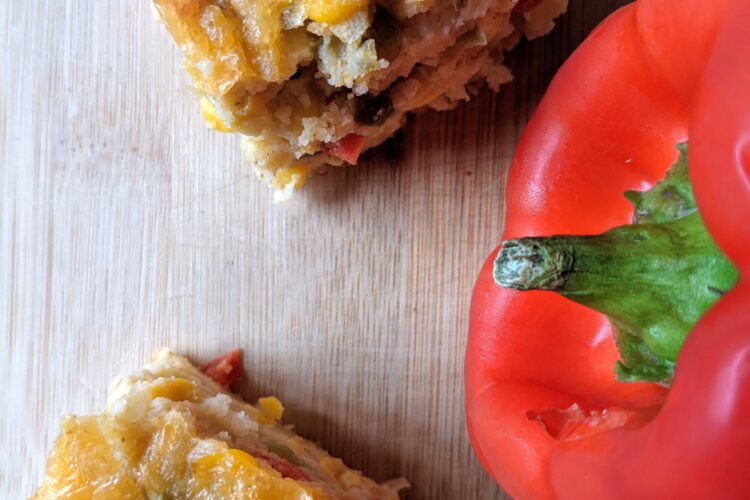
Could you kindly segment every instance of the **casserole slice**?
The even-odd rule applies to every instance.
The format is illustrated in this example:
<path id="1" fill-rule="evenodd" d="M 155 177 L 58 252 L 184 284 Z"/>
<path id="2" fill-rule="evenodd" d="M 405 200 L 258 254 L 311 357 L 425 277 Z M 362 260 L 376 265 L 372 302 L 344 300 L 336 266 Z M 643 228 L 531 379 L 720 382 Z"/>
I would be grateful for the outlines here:
<path id="1" fill-rule="evenodd" d="M 186 68 L 199 92 L 201 112 L 211 128 L 241 133 L 244 152 L 258 176 L 276 190 L 275 200 L 289 199 L 293 190 L 303 185 L 309 173 L 325 165 L 355 164 L 361 151 L 379 145 L 404 124 L 407 114 L 429 108 L 440 110 L 450 109 L 485 83 L 494 91 L 513 77 L 502 63 L 504 55 L 524 35 L 529 39 L 547 33 L 553 26 L 553 19 L 567 8 L 566 0 L 153 0 L 162 20 L 184 55 Z"/>
<path id="2" fill-rule="evenodd" d="M 261 397 L 255 405 L 247 404 L 216 382 L 230 382 L 239 369 L 236 352 L 220 358 L 206 366 L 203 374 L 185 358 L 163 349 L 156 353 L 151 363 L 134 375 L 119 378 L 112 383 L 105 412 L 95 416 L 68 416 L 62 422 L 60 434 L 49 457 L 44 482 L 32 499 L 116 498 L 151 499 L 183 498 L 292 499 L 342 499 L 351 500 L 398 499 L 398 490 L 408 484 L 402 479 L 381 485 L 347 466 L 315 444 L 297 435 L 280 421 L 284 408 L 276 397 Z"/>

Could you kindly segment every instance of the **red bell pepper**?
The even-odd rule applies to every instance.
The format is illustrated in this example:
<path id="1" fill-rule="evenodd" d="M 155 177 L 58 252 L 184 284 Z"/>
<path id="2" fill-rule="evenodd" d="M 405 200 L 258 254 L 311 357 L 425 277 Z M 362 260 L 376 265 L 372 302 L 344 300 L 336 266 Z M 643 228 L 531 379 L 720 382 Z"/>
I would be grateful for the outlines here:
<path id="1" fill-rule="evenodd" d="M 359 156 L 363 148 L 365 139 L 364 136 L 352 133 L 345 136 L 333 143 L 327 143 L 323 145 L 324 150 L 328 155 L 339 158 L 344 161 L 352 165 L 356 165 Z"/>
<path id="2" fill-rule="evenodd" d="M 262 460 L 272 468 L 281 474 L 282 477 L 292 479 L 296 481 L 310 481 L 309 477 L 302 469 L 285 458 L 277 457 L 264 451 L 259 450 L 255 450 L 251 453 L 254 458 Z"/>
<path id="3" fill-rule="evenodd" d="M 545 498 L 747 498 L 750 491 L 750 346 L 750 224 L 746 223 L 750 208 L 750 3 L 746 0 L 640 0 L 615 12 L 589 36 L 558 72 L 520 140 L 508 178 L 504 240 L 534 235 L 595 234 L 630 222 L 634 211 L 622 194 L 629 190 L 645 190 L 659 180 L 676 158 L 675 144 L 689 140 L 690 178 L 701 217 L 712 239 L 739 271 L 739 281 L 699 320 L 680 349 L 671 388 L 649 383 L 617 382 L 612 368 L 619 357 L 606 316 L 549 292 L 507 290 L 492 281 L 494 250 L 481 271 L 474 288 L 465 365 L 465 399 L 468 435 L 482 464 L 507 492 L 518 499 Z"/>
<path id="4" fill-rule="evenodd" d="M 216 357 L 201 367 L 201 371 L 220 385 L 226 389 L 243 378 L 243 372 L 241 359 L 239 349 L 235 348 Z"/>

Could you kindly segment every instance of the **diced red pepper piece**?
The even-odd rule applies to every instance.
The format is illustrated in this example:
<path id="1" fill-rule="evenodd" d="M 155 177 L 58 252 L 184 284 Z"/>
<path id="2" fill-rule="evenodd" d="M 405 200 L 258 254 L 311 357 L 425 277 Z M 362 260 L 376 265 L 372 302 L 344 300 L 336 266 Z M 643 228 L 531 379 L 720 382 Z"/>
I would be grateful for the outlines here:
<path id="1" fill-rule="evenodd" d="M 239 349 L 235 348 L 218 356 L 203 366 L 201 371 L 223 387 L 227 388 L 236 382 L 242 379 L 243 375 L 242 364 L 240 357 Z"/>
<path id="2" fill-rule="evenodd" d="M 352 165 L 356 164 L 363 147 L 365 138 L 363 136 L 356 134 L 350 134 L 345 136 L 336 142 L 324 144 L 324 151 L 329 155 L 339 158 Z"/>
<path id="3" fill-rule="evenodd" d="M 284 459 L 276 457 L 263 451 L 258 450 L 251 453 L 254 457 L 263 461 L 282 475 L 282 477 L 300 481 L 309 481 L 310 479 L 304 471 L 299 467 Z"/>

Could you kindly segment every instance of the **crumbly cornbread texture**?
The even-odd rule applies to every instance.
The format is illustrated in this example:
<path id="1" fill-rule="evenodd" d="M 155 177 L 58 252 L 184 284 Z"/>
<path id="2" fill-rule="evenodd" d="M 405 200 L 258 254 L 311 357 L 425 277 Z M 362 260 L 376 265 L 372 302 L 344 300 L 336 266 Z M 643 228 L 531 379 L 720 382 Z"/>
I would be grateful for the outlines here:
<path id="1" fill-rule="evenodd" d="M 242 0 L 153 0 L 160 16 L 184 54 L 186 68 L 201 95 L 200 109 L 209 126 L 218 130 L 239 132 L 243 137 L 242 148 L 258 176 L 276 190 L 276 200 L 287 199 L 295 189 L 303 185 L 309 173 L 324 165 L 355 163 L 360 152 L 381 143 L 402 126 L 408 113 L 428 108 L 440 110 L 450 109 L 485 83 L 494 91 L 513 77 L 502 63 L 504 55 L 523 36 L 531 38 L 546 34 L 553 26 L 553 20 L 567 8 L 567 0 Z"/>
<path id="2" fill-rule="evenodd" d="M 44 482 L 32 499 L 79 499 L 102 498 L 141 499 L 169 498 L 298 499 L 344 499 L 351 500 L 398 499 L 398 488 L 405 486 L 404 479 L 382 485 L 354 470 L 313 443 L 295 434 L 290 427 L 280 423 L 284 408 L 276 397 L 264 397 L 252 406 L 228 392 L 193 366 L 188 360 L 164 349 L 156 353 L 151 363 L 138 373 L 118 379 L 112 384 L 105 412 L 95 416 L 70 416 L 63 419 L 60 434 L 49 457 Z"/>

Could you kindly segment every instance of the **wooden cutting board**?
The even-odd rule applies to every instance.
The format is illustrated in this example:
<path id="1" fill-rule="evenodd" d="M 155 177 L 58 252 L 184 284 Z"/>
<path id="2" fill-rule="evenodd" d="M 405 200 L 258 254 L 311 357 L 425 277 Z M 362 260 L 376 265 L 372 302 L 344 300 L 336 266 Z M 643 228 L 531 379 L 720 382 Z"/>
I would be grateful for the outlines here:
<path id="1" fill-rule="evenodd" d="M 452 113 L 426 113 L 406 125 L 399 158 L 386 148 L 367 155 L 359 167 L 333 170 L 312 180 L 289 206 L 271 205 L 269 191 L 257 181 L 240 154 L 238 138 L 208 131 L 202 123 L 176 48 L 152 15 L 148 1 L 69 0 L 53 2 L 0 1 L 0 149 L 2 188 L 0 220 L 0 375 L 3 381 L 0 427 L 0 498 L 19 498 L 30 494 L 41 479 L 45 453 L 56 435 L 62 414 L 100 412 L 112 377 L 138 368 L 158 346 L 168 346 L 200 363 L 233 346 L 242 347 L 249 380 L 241 390 L 247 398 L 275 393 L 287 404 L 286 421 L 351 464 L 381 480 L 404 475 L 414 484 L 409 498 L 499 498 L 504 496 L 474 458 L 464 431 L 462 367 L 471 285 L 485 257 L 498 241 L 502 222 L 504 180 L 516 139 L 556 68 L 597 22 L 623 0 L 572 0 L 568 15 L 547 39 L 521 44 L 508 60 L 517 78 L 497 96 L 486 92 Z"/>

